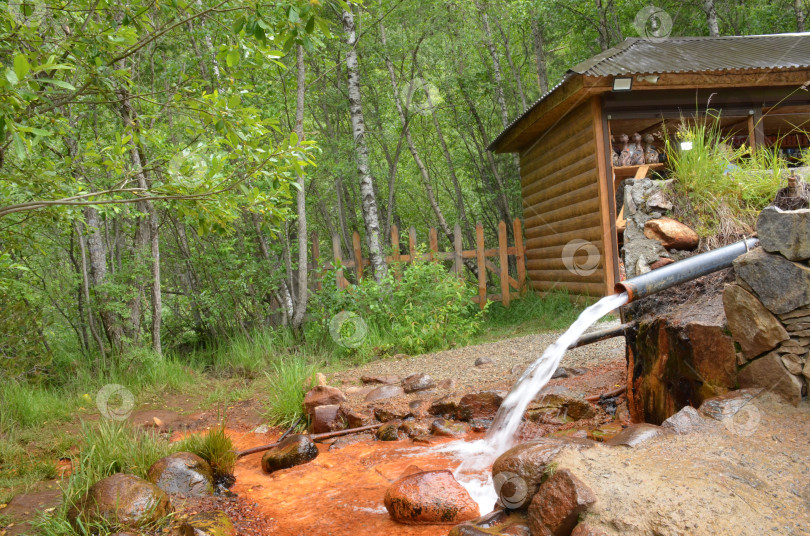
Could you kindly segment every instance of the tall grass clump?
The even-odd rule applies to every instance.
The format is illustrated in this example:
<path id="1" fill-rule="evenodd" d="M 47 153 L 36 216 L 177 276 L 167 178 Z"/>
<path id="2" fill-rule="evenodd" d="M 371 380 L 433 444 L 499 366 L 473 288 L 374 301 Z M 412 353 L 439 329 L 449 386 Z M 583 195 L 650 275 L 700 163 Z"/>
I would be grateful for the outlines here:
<path id="1" fill-rule="evenodd" d="M 67 395 L 62 389 L 52 388 L 11 379 L 12 380 L 0 380 L 0 432 L 14 426 L 29 427 L 39 425 L 49 421 L 51 422 L 65 420 L 70 416 L 72 405 L 64 401 Z"/>
<path id="2" fill-rule="evenodd" d="M 266 373 L 268 388 L 266 416 L 271 425 L 290 427 L 302 413 L 305 384 L 316 370 L 315 366 L 302 356 L 286 356 L 271 364 L 270 371 Z"/>
<path id="3" fill-rule="evenodd" d="M 236 457 L 232 440 L 226 435 L 224 424 L 200 434 L 193 434 L 186 437 L 178 444 L 177 449 L 183 451 L 192 452 L 208 462 L 212 469 L 215 477 L 220 477 L 233 474 Z"/>

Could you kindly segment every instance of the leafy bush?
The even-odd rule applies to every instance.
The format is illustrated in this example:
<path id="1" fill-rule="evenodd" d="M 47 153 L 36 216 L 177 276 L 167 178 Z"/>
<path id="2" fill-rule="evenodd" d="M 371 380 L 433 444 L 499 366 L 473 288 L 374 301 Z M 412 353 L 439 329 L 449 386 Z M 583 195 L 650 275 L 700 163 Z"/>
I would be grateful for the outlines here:
<path id="1" fill-rule="evenodd" d="M 334 346 L 343 348 L 344 353 L 368 351 L 376 342 L 381 353 L 403 352 L 413 354 L 442 349 L 465 342 L 480 329 L 483 314 L 472 300 L 478 290 L 447 271 L 443 265 L 436 262 L 418 261 L 404 266 L 392 264 L 386 277 L 378 283 L 371 277 L 345 289 L 338 289 L 333 272 L 327 273 L 322 290 L 314 295 L 311 302 L 312 332 L 324 340 L 331 339 Z M 356 333 L 357 329 L 368 333 Z"/>

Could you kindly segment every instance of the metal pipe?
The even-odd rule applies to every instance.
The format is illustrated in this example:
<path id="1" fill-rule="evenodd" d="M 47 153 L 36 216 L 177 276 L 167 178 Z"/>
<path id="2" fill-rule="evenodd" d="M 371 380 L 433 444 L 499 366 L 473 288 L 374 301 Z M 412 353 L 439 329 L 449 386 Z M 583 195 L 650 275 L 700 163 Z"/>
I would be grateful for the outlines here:
<path id="1" fill-rule="evenodd" d="M 673 263 L 647 273 L 615 284 L 615 293 L 628 292 L 628 303 L 702 276 L 730 267 L 735 259 L 758 245 L 760 241 L 756 238 L 750 238 Z"/>
<path id="2" fill-rule="evenodd" d="M 629 328 L 633 326 L 636 323 L 630 322 L 618 326 L 595 331 L 582 335 L 579 339 L 570 346 L 569 349 L 573 349 L 582 346 L 598 342 L 615 337 L 624 336 Z"/>

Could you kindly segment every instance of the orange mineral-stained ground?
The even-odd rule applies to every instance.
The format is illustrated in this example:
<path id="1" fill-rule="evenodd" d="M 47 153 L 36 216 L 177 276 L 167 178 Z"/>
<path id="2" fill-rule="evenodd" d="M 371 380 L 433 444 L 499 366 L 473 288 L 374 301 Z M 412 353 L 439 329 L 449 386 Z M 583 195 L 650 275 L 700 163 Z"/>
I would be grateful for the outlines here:
<path id="1" fill-rule="evenodd" d="M 436 440 L 430 445 L 416 444 L 409 440 L 389 442 L 365 441 L 330 451 L 328 445 L 319 445 L 319 456 L 310 463 L 269 474 L 263 472 L 260 464 L 262 453 L 248 455 L 238 460 L 235 470 L 236 482 L 232 490 L 250 503 L 257 503 L 257 508 L 271 524 L 272 533 L 280 536 L 369 535 L 393 534 L 407 536 L 444 536 L 452 527 L 448 525 L 402 525 L 391 520 L 383 504 L 384 493 L 392 483 L 414 466 L 422 470 L 455 469 L 460 463 L 447 454 L 434 452 L 434 447 L 451 440 Z M 267 436 L 229 431 L 237 449 L 245 449 L 268 442 Z"/>

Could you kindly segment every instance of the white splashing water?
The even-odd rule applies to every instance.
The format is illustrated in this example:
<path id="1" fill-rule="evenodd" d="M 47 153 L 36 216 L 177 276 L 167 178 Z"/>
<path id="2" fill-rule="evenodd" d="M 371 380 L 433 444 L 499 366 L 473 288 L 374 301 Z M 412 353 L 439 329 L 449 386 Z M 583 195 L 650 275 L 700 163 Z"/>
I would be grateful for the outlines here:
<path id="1" fill-rule="evenodd" d="M 567 349 L 579 339 L 586 330 L 604 315 L 628 302 L 628 294 L 622 293 L 605 297 L 584 310 L 575 322 L 529 366 L 513 387 L 501 405 L 485 439 L 470 442 L 458 441 L 442 446 L 439 451 L 451 453 L 462 462 L 453 475 L 463 485 L 478 504 L 482 515 L 492 510 L 497 499 L 497 493 L 493 485 L 492 478 L 487 469 L 499 455 L 514 445 L 516 433 L 528 406 L 550 379 L 554 372 L 558 367 Z"/>

